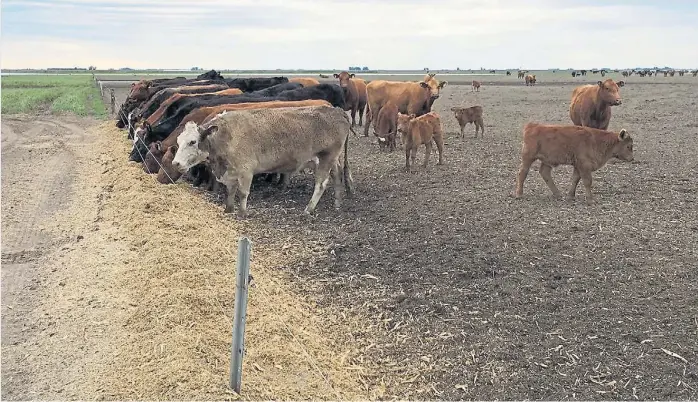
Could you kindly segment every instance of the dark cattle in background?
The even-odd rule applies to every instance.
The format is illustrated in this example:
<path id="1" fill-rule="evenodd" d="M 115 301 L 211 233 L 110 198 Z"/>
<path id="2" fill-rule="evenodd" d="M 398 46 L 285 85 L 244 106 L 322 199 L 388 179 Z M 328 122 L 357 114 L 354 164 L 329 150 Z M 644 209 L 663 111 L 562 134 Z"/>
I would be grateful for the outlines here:
<path id="1" fill-rule="evenodd" d="M 299 83 L 288 82 L 286 83 L 278 84 L 258 91 L 250 92 L 245 93 L 246 96 L 271 97 L 276 96 L 283 92 L 291 90 L 296 90 L 304 87 Z"/>
<path id="2" fill-rule="evenodd" d="M 165 139 L 191 111 L 199 107 L 252 102 L 267 102 L 277 100 L 291 101 L 316 99 L 328 101 L 332 106 L 344 108 L 345 103 L 343 91 L 339 85 L 333 84 L 320 84 L 312 87 L 305 87 L 294 90 L 289 90 L 281 93 L 276 96 L 265 97 L 255 96 L 251 94 L 233 95 L 228 96 L 204 95 L 179 99 L 170 105 L 162 119 L 153 125 L 145 125 L 146 132 L 143 141 L 138 141 L 134 146 L 129 157 L 131 161 L 142 162 L 142 155 L 147 154 L 147 147 L 151 142 Z"/>
<path id="3" fill-rule="evenodd" d="M 245 92 L 252 92 L 257 91 L 277 85 L 290 82 L 287 77 L 279 76 L 281 77 L 242 78 L 225 79 L 226 84 L 231 88 L 238 88 Z"/>
<path id="4" fill-rule="evenodd" d="M 164 102 L 174 94 L 194 94 L 219 91 L 228 88 L 225 84 L 214 84 L 200 85 L 185 86 L 181 86 L 170 88 L 166 88 L 159 91 L 155 94 L 142 106 L 140 111 L 133 116 L 134 119 L 142 118 L 146 119 L 156 111 L 160 106 Z"/>
<path id="5" fill-rule="evenodd" d="M 509 76 L 511 76 L 511 72 L 510 71 L 506 71 L 506 75 Z"/>

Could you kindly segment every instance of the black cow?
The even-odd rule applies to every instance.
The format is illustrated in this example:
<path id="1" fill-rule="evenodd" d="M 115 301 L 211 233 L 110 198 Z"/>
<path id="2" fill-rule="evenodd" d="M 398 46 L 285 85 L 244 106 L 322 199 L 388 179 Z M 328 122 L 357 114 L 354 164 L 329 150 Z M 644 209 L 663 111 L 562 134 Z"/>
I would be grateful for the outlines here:
<path id="1" fill-rule="evenodd" d="M 181 98 L 172 103 L 158 122 L 152 125 L 144 124 L 145 133 L 143 141 L 137 141 L 128 158 L 132 161 L 141 162 L 147 151 L 147 147 L 151 142 L 164 140 L 180 123 L 188 113 L 197 108 L 202 107 L 253 102 L 284 101 L 294 101 L 315 99 L 327 101 L 336 107 L 344 108 L 345 102 L 342 88 L 336 84 L 321 84 L 310 87 L 305 87 L 282 92 L 275 96 L 262 97 L 251 94 L 231 95 L 203 95 L 195 97 L 187 97 Z"/>
<path id="2" fill-rule="evenodd" d="M 226 84 L 231 88 L 237 88 L 244 92 L 252 92 L 257 91 L 280 84 L 289 83 L 288 78 L 281 76 L 282 77 L 246 78 L 241 78 L 225 79 Z"/>

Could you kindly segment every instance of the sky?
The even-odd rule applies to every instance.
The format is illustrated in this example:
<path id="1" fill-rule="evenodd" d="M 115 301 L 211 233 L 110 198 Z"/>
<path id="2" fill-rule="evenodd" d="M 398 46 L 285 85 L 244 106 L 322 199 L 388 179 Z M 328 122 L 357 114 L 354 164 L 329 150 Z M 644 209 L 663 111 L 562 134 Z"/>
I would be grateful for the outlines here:
<path id="1" fill-rule="evenodd" d="M 372 69 L 474 69 L 621 68 L 663 66 L 682 68 L 698 68 L 698 2 L 694 0 L 525 0 L 185 0 L 2 0 L 0 68 L 86 67 L 92 64 L 100 69 L 125 67 L 138 68 L 273 69 L 346 69 L 350 66 L 366 66 Z"/>

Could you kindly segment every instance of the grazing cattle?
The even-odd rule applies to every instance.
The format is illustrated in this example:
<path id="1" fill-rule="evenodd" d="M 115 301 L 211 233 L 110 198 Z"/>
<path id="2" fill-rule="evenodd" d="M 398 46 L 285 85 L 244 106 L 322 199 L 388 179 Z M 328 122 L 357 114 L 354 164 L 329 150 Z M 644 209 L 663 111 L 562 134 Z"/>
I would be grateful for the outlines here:
<path id="1" fill-rule="evenodd" d="M 295 77 L 289 79 L 289 82 L 299 83 L 303 85 L 304 87 L 308 87 L 316 85 L 319 85 L 320 83 L 317 79 L 308 77 Z"/>
<path id="2" fill-rule="evenodd" d="M 535 85 L 536 81 L 536 75 L 526 75 L 525 80 L 525 82 L 526 86 L 533 85 Z"/>
<path id="3" fill-rule="evenodd" d="M 172 161 L 177 150 L 177 145 L 175 144 L 166 148 L 165 152 L 161 159 L 161 164 L 162 166 L 159 170 L 157 174 L 157 181 L 161 183 L 174 183 L 179 177 L 180 173 L 172 167 Z"/>
<path id="4" fill-rule="evenodd" d="M 623 77 L 627 77 L 629 76 L 629 72 L 628 71 L 624 71 L 621 73 Z"/>
<path id="5" fill-rule="evenodd" d="M 262 77 L 258 78 L 242 78 L 226 79 L 225 82 L 230 88 L 237 88 L 246 93 L 257 91 L 281 84 L 288 83 L 289 79 L 286 77 Z"/>
<path id="6" fill-rule="evenodd" d="M 672 77 L 674 77 L 675 73 L 675 72 L 674 70 L 670 70 L 669 72 L 669 76 Z"/>
<path id="7" fill-rule="evenodd" d="M 353 194 L 353 183 L 348 158 L 348 141 L 351 131 L 350 122 L 345 112 L 340 108 L 321 106 L 296 108 L 242 110 L 225 112 L 201 126 L 190 121 L 178 139 L 178 148 L 172 164 L 181 172 L 207 160 L 217 180 L 228 188 L 225 213 L 234 212 L 236 193 L 240 194 L 239 217 L 247 217 L 247 201 L 253 176 L 258 173 L 274 172 L 291 174 L 305 167 L 308 161 L 316 161 L 314 192 L 304 212 L 311 215 L 330 181 L 330 175 L 334 175 L 335 207 L 341 207 L 342 192 L 341 185 L 343 180 L 346 193 Z M 339 161 L 343 150 L 344 156 L 343 167 Z"/>
<path id="8" fill-rule="evenodd" d="M 421 115 L 429 112 L 434 101 L 439 98 L 441 89 L 448 83 L 445 81 L 440 82 L 434 78 L 435 74 L 429 72 L 421 82 L 404 82 L 377 80 L 370 82 L 367 86 L 367 96 L 368 108 L 366 125 L 364 127 L 364 136 L 368 136 L 368 132 L 371 122 L 377 118 L 377 114 L 382 106 L 389 100 L 396 104 L 400 113 Z"/>
<path id="9" fill-rule="evenodd" d="M 586 76 L 587 70 L 582 70 L 580 71 L 582 76 Z"/>
<path id="10" fill-rule="evenodd" d="M 607 73 L 606 70 L 600 70 L 600 73 L 602 77 L 605 77 L 606 73 Z"/>
<path id="11" fill-rule="evenodd" d="M 496 72 L 496 70 L 491 70 L 489 71 L 491 74 L 495 74 Z"/>
<path id="12" fill-rule="evenodd" d="M 519 76 L 517 77 L 521 79 L 524 78 L 525 74 L 523 71 L 519 71 L 517 75 Z"/>
<path id="13" fill-rule="evenodd" d="M 454 113 L 455 117 L 459 124 L 461 138 L 464 138 L 464 128 L 469 123 L 473 123 L 475 127 L 475 138 L 477 138 L 479 128 L 481 131 L 481 135 L 484 135 L 483 108 L 480 106 L 473 106 L 471 107 L 452 107 L 451 109 Z"/>
<path id="14" fill-rule="evenodd" d="M 344 94 L 346 103 L 345 110 L 350 110 L 352 126 L 356 126 L 355 117 L 358 110 L 359 116 L 359 126 L 363 125 L 363 116 L 367 101 L 366 88 L 366 84 L 363 79 L 355 78 L 355 74 L 344 71 L 338 74 L 334 73 L 334 78 L 338 78 L 340 87 L 344 90 Z"/>
<path id="15" fill-rule="evenodd" d="M 511 72 L 510 71 L 506 71 L 506 75 L 509 76 L 511 76 Z"/>
<path id="16" fill-rule="evenodd" d="M 698 70 L 694 70 L 693 72 L 692 70 L 692 76 L 694 77 L 698 76 Z"/>
<path id="17" fill-rule="evenodd" d="M 397 122 L 397 129 L 402 135 L 402 142 L 405 147 L 406 159 L 405 172 L 411 172 L 410 161 L 414 165 L 418 148 L 420 145 L 424 144 L 426 148 L 422 167 L 426 168 L 430 157 L 432 146 L 431 142 L 435 141 L 439 155 L 439 160 L 438 165 L 443 165 L 443 145 L 444 147 L 443 135 L 441 127 L 440 116 L 434 112 L 430 112 L 421 116 L 417 116 L 413 114 L 406 115 L 399 112 Z"/>
<path id="18" fill-rule="evenodd" d="M 621 80 L 616 83 L 618 86 L 619 87 L 624 87 L 625 83 L 623 80 Z"/>
<path id="19" fill-rule="evenodd" d="M 684 76 L 684 72 L 685 71 L 681 70 L 678 72 L 679 76 L 682 76 L 680 77 Z"/>
<path id="20" fill-rule="evenodd" d="M 622 100 L 619 91 L 618 85 L 611 78 L 594 84 L 580 86 L 574 89 L 572 96 L 569 112 L 570 118 L 575 125 L 584 126 L 605 130 L 607 129 L 611 118 L 611 106 L 616 106 L 622 104 Z"/>
<path id="21" fill-rule="evenodd" d="M 478 93 L 481 86 L 481 83 L 478 81 L 474 80 L 473 79 L 472 84 L 471 92 L 477 90 Z"/>
<path id="22" fill-rule="evenodd" d="M 598 74 L 599 72 L 600 71 L 596 69 L 592 69 L 592 74 Z"/>
<path id="23" fill-rule="evenodd" d="M 523 185 L 531 165 L 536 159 L 541 161 L 539 172 L 555 197 L 560 197 L 560 193 L 551 177 L 552 168 L 561 165 L 572 165 L 574 169 L 570 190 L 566 196 L 573 201 L 579 180 L 583 181 L 586 191 L 586 204 L 593 204 L 593 199 L 591 191 L 592 177 L 591 173 L 604 166 L 610 158 L 615 157 L 624 161 L 633 161 L 633 140 L 624 128 L 618 133 L 586 127 L 527 123 L 523 131 L 523 144 L 521 154 L 521 160 L 514 197 L 519 198 L 523 193 Z"/>
<path id="24" fill-rule="evenodd" d="M 321 78 L 325 79 L 329 78 L 329 76 L 325 74 L 320 73 L 319 76 Z"/>
<path id="25" fill-rule="evenodd" d="M 389 101 L 382 106 L 378 114 L 376 122 L 374 125 L 374 134 L 378 139 L 379 149 L 383 150 L 387 146 L 388 150 L 392 151 L 396 149 L 397 124 L 398 108 L 394 102 Z"/>
<path id="26" fill-rule="evenodd" d="M 239 110 L 288 107 L 321 106 L 332 106 L 329 102 L 322 100 L 305 100 L 303 101 L 277 101 L 253 103 L 227 104 L 211 107 L 202 107 L 194 110 L 187 114 L 175 130 L 172 131 L 168 137 L 161 141 L 157 141 L 153 144 L 159 144 L 155 147 L 158 152 L 152 152 L 146 156 L 145 163 L 148 163 L 150 159 L 156 159 L 159 161 L 163 158 L 161 150 L 165 150 L 172 146 L 177 144 L 177 139 L 184 129 L 188 122 L 193 122 L 199 124 L 203 124 L 222 112 L 235 110 Z M 165 161 L 162 161 L 162 167 L 168 169 L 168 172 L 172 170 Z M 170 175 L 175 181 L 179 177 L 179 173 L 176 172 Z M 159 181 L 165 185 L 170 181 Z"/>

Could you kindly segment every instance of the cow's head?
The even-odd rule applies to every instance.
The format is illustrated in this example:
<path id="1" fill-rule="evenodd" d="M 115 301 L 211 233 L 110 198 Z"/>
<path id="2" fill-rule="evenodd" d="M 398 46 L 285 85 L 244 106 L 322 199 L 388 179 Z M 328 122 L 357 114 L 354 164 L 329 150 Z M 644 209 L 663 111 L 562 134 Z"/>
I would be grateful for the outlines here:
<path id="1" fill-rule="evenodd" d="M 626 161 L 631 161 L 634 159 L 633 150 L 633 140 L 631 136 L 626 132 L 628 131 L 622 128 L 618 134 L 619 141 L 614 147 L 613 152 L 613 156 L 621 160 Z"/>
<path id="2" fill-rule="evenodd" d="M 599 91 L 600 96 L 603 101 L 613 106 L 622 104 L 622 100 L 619 91 L 619 87 L 612 79 L 608 79 L 604 81 L 598 81 Z"/>
<path id="3" fill-rule="evenodd" d="M 409 133 L 409 128 L 411 120 L 417 116 L 415 114 L 411 114 L 407 115 L 407 114 L 398 113 L 397 124 L 397 131 L 402 134 L 403 137 Z"/>
<path id="4" fill-rule="evenodd" d="M 194 166 L 205 161 L 209 157 L 209 152 L 201 146 L 208 136 L 214 134 L 218 131 L 219 127 L 214 124 L 207 127 L 200 127 L 194 122 L 187 122 L 184 129 L 177 139 L 178 148 L 172 162 L 173 168 L 181 172 L 185 172 Z"/>
<path id="5" fill-rule="evenodd" d="M 427 84 L 430 90 L 430 94 L 432 101 L 439 98 L 440 94 L 440 90 L 448 83 L 445 81 L 439 82 L 435 77 L 435 73 L 428 73 L 424 78 L 422 82 Z"/>
<path id="6" fill-rule="evenodd" d="M 136 100 L 144 100 L 148 98 L 149 94 L 149 90 L 152 86 L 152 81 L 147 80 L 143 80 L 136 83 L 132 83 L 131 90 L 129 94 L 129 98 Z"/>
<path id="7" fill-rule="evenodd" d="M 340 72 L 342 73 L 337 74 L 337 73 L 333 74 L 334 78 L 338 78 L 340 87 L 344 88 L 348 87 L 350 80 L 350 79 L 355 77 L 355 74 L 351 73 L 351 74 L 345 71 Z"/>
<path id="8" fill-rule="evenodd" d="M 181 173 L 175 169 L 173 169 L 173 160 L 178 148 L 177 144 L 172 146 L 168 147 L 162 158 L 161 163 L 162 168 L 159 170 L 157 178 L 158 182 L 165 184 L 168 184 L 179 179 Z"/>

